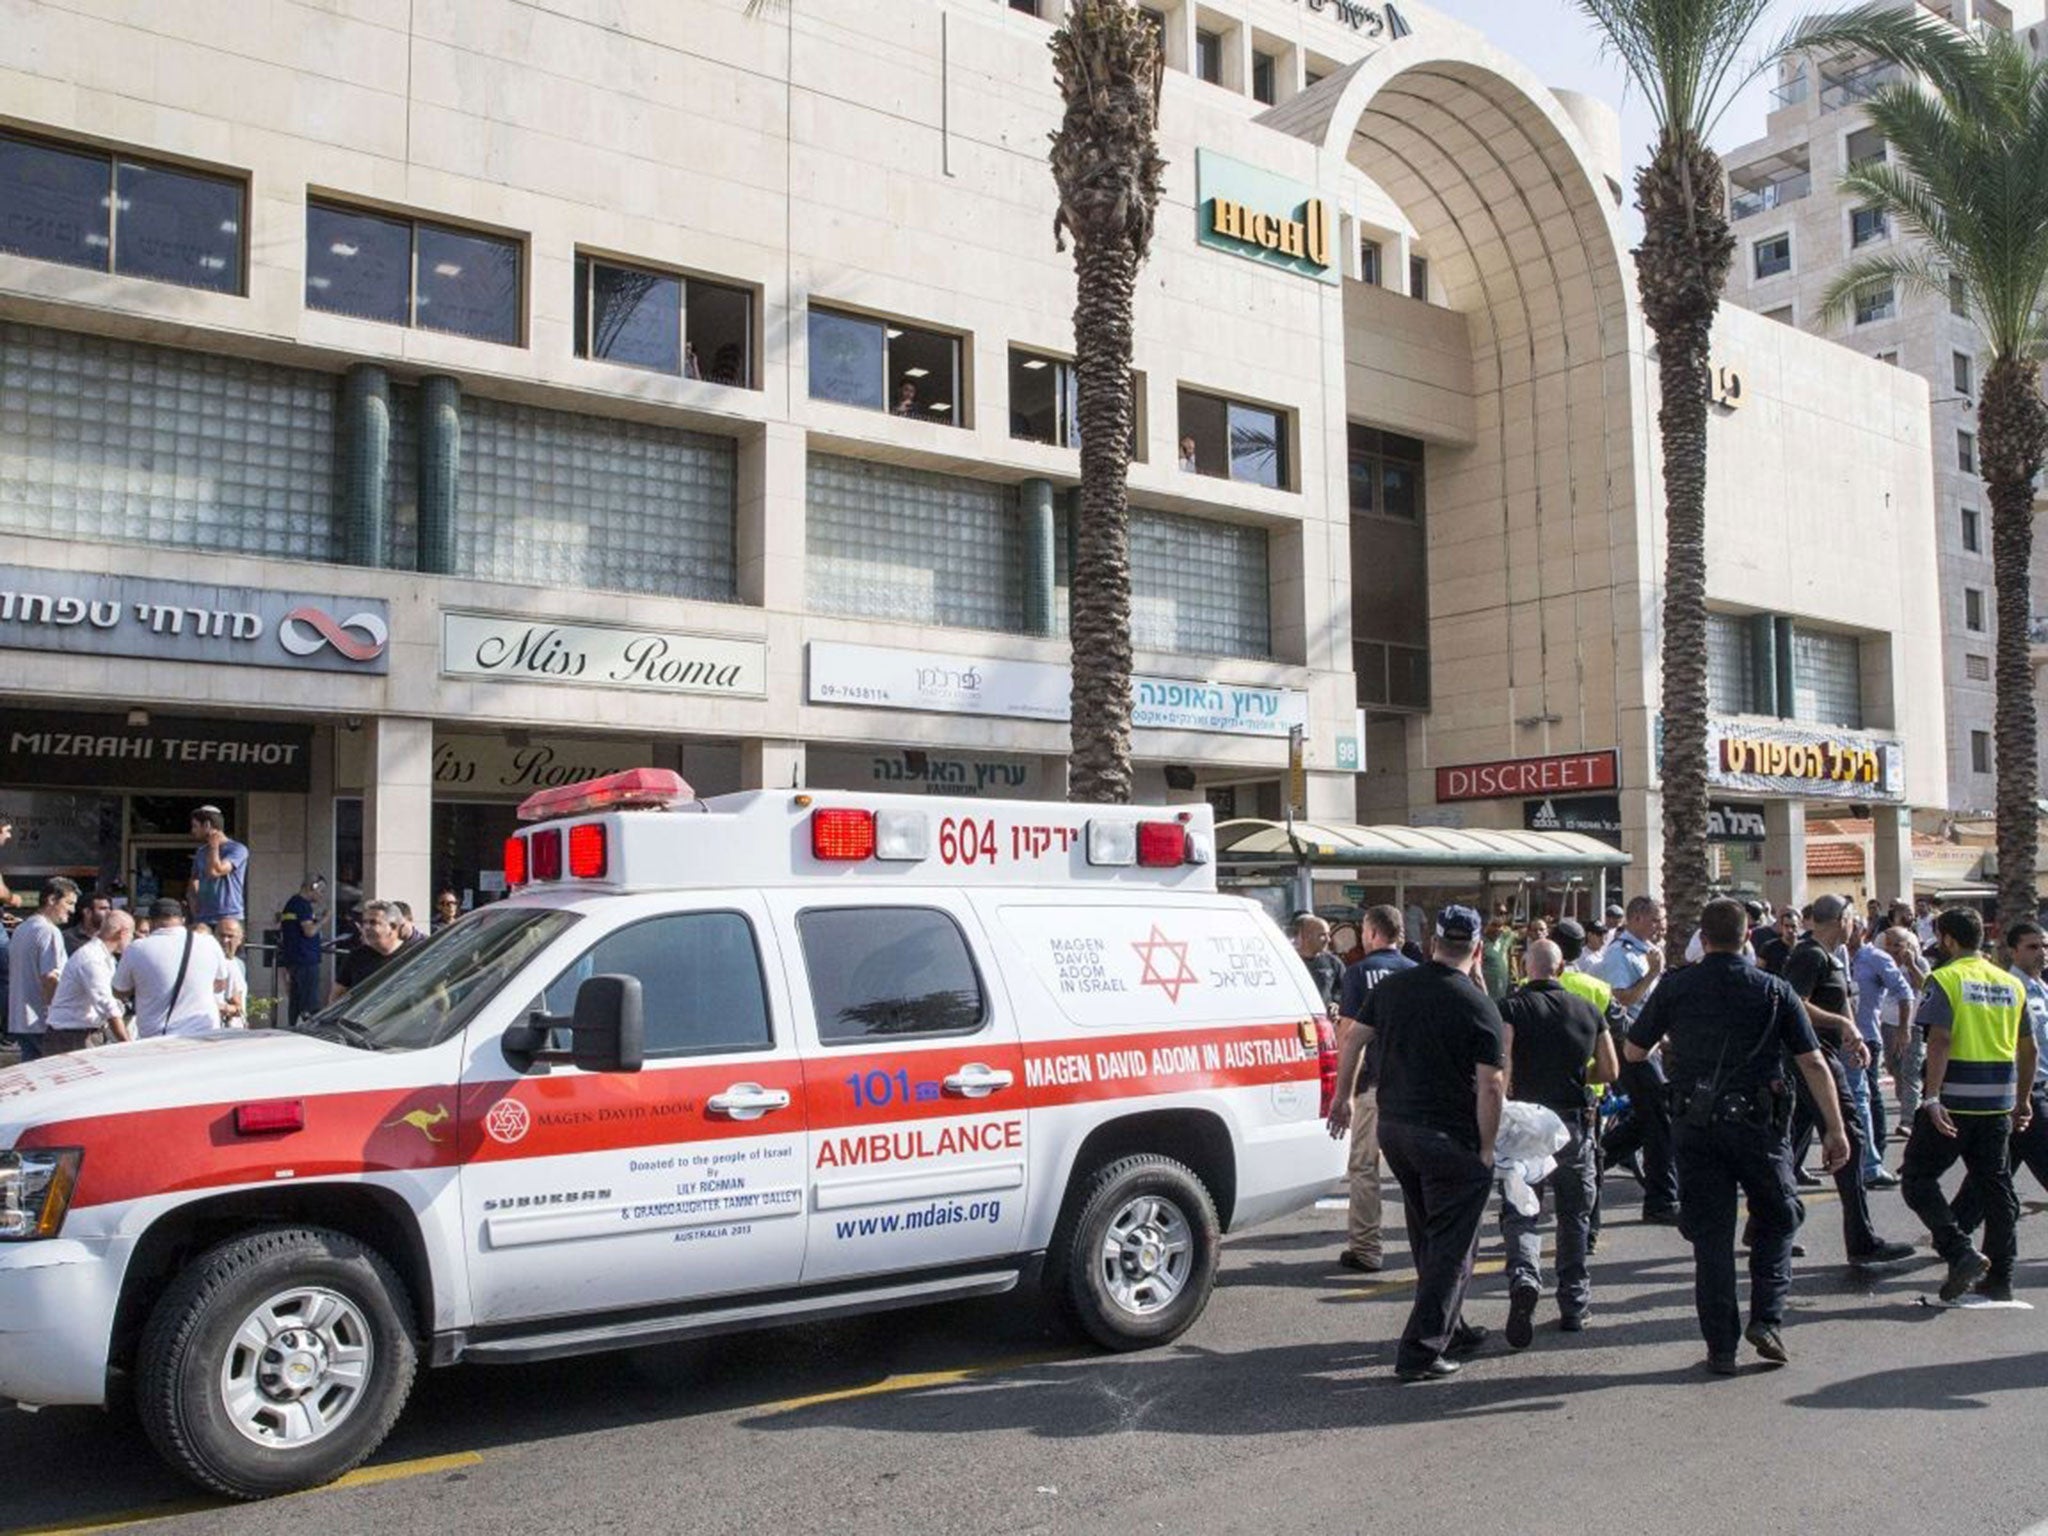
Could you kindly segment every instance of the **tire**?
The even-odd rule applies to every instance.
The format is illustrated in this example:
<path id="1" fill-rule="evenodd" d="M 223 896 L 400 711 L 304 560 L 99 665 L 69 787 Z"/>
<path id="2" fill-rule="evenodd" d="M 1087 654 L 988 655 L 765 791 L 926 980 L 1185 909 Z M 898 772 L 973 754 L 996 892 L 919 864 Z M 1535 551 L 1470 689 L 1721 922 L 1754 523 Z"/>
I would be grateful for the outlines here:
<path id="1" fill-rule="evenodd" d="M 382 1256 L 350 1236 L 320 1228 L 280 1228 L 248 1234 L 209 1249 L 176 1277 L 154 1307 L 142 1337 L 135 1383 L 136 1409 L 151 1443 L 169 1464 L 203 1487 L 236 1499 L 254 1499 L 303 1490 L 332 1481 L 365 1461 L 384 1440 L 406 1402 L 418 1362 L 406 1285 Z M 266 1336 L 271 1348 L 259 1351 L 254 1342 Z"/>
<path id="2" fill-rule="evenodd" d="M 1180 1336 L 1202 1314 L 1215 1284 L 1221 1231 L 1210 1194 L 1188 1167 L 1162 1156 L 1138 1153 L 1097 1167 L 1075 1182 L 1048 1251 L 1046 1284 L 1060 1313 L 1092 1341 L 1111 1351 L 1129 1351 L 1162 1345 Z M 1114 1241 L 1121 1254 L 1109 1252 Z"/>

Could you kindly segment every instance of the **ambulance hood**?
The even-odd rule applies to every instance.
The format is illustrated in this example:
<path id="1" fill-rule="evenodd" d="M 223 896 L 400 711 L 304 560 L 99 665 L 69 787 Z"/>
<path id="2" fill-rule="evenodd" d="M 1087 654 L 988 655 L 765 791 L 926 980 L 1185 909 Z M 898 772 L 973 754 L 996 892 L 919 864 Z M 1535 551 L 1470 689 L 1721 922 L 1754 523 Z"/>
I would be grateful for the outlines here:
<path id="1" fill-rule="evenodd" d="M 357 1086 L 363 1064 L 382 1062 L 384 1071 L 371 1070 L 379 1080 L 391 1076 L 390 1067 L 405 1057 L 382 1056 L 283 1030 L 223 1030 L 199 1036 L 155 1038 L 39 1060 L 0 1071 L 0 1147 L 11 1147 L 26 1129 L 52 1123 L 174 1107 L 280 1097 L 303 1097 Z"/>

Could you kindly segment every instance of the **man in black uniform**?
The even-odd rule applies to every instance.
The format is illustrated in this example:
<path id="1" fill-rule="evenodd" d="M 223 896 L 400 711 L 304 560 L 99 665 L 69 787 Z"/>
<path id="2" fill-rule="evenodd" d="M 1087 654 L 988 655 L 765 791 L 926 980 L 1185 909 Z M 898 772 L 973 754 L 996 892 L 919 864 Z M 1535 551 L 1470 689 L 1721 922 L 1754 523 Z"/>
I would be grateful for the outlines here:
<path id="1" fill-rule="evenodd" d="M 1501 1021 L 1495 1006 L 1468 972 L 1483 923 L 1476 911 L 1452 905 L 1439 913 L 1430 962 L 1385 977 L 1368 995 L 1359 1021 L 1369 1032 L 1369 1072 L 1377 1084 L 1380 1148 L 1402 1191 L 1406 1226 L 1417 1277 L 1415 1299 L 1397 1352 L 1396 1373 L 1402 1381 L 1419 1382 L 1451 1376 L 1459 1367 L 1448 1355 L 1468 1353 L 1484 1339 L 1487 1330 L 1460 1321 L 1481 1224 L 1493 1183 L 1494 1148 L 1503 1100 Z"/>
<path id="2" fill-rule="evenodd" d="M 1845 1247 L 1852 1265 L 1889 1264 L 1912 1257 L 1915 1248 L 1910 1243 L 1882 1240 L 1874 1230 L 1863 1180 L 1865 1156 L 1862 1126 L 1846 1077 L 1845 1064 L 1860 1067 L 1868 1065 L 1868 1050 L 1855 1026 L 1848 997 L 1848 978 L 1834 950 L 1846 940 L 1847 903 L 1838 896 L 1822 895 L 1811 905 L 1811 927 L 1790 949 L 1780 974 L 1801 1000 L 1820 1045 L 1830 1087 L 1814 1091 L 1833 1099 L 1853 1148 L 1850 1163 L 1834 1171 L 1842 1212 Z M 1794 1143 L 1803 1139 L 1803 1127 L 1820 1125 L 1823 1116 L 1803 1080 L 1795 1085 L 1798 1096 L 1793 1132 Z"/>
<path id="3" fill-rule="evenodd" d="M 1618 1076 L 1617 1052 L 1599 1009 L 1558 982 L 1564 962 L 1559 945 L 1546 939 L 1529 944 L 1524 961 L 1528 982 L 1499 1004 L 1508 1064 L 1506 1097 L 1547 1107 L 1562 1119 L 1572 1139 L 1556 1154 L 1556 1169 L 1535 1187 L 1539 1202 L 1547 1191 L 1554 1199 L 1557 1219 L 1556 1262 L 1561 1331 L 1581 1331 L 1591 1297 L 1587 1266 L 1589 1223 L 1597 1182 L 1597 1149 L 1590 1136 L 1594 1115 L 1588 1092 L 1590 1063 L 1592 1081 L 1611 1082 Z M 1504 1194 L 1499 1215 L 1506 1251 L 1511 1306 L 1505 1336 L 1510 1346 L 1520 1350 L 1533 1342 L 1532 1319 L 1542 1291 L 1540 1209 L 1527 1216 L 1516 1210 Z"/>
<path id="4" fill-rule="evenodd" d="M 1719 898 L 1702 911 L 1703 961 L 1666 978 L 1630 1028 L 1625 1056 L 1641 1062 L 1662 1040 L 1673 1108 L 1675 1155 L 1685 1196 L 1680 1229 L 1694 1247 L 1696 1304 L 1711 1372 L 1734 1375 L 1738 1341 L 1745 1336 L 1765 1361 L 1782 1364 L 1788 1357 L 1779 1332 L 1789 1285 L 1791 1245 L 1802 1215 L 1793 1182 L 1788 1134 L 1791 1097 L 1784 1075 L 1787 1056 L 1814 1095 L 1825 1127 L 1823 1162 L 1831 1171 L 1850 1163 L 1850 1150 L 1838 1103 L 1811 1024 L 1792 989 L 1744 962 L 1745 915 L 1739 902 Z M 1734 1240 L 1738 1192 L 1748 1198 L 1752 1220 L 1750 1321 L 1743 1330 L 1736 1291 Z"/>

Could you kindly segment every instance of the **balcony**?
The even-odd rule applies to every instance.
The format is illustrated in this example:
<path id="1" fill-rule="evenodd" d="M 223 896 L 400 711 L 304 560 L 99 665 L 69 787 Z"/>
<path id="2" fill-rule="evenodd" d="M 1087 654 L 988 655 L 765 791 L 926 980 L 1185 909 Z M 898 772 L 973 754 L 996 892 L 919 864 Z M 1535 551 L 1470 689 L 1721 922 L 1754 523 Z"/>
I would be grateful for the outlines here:
<path id="1" fill-rule="evenodd" d="M 1896 65 L 1873 61 L 1846 71 L 1833 74 L 1824 71 L 1819 98 L 1823 112 L 1831 112 L 1859 105 L 1889 86 L 1903 82 L 1909 77 Z"/>
<path id="2" fill-rule="evenodd" d="M 1801 173 L 1745 189 L 1739 186 L 1732 187 L 1731 220 L 1739 221 L 1806 198 L 1812 193 L 1812 178 L 1810 172 Z"/>

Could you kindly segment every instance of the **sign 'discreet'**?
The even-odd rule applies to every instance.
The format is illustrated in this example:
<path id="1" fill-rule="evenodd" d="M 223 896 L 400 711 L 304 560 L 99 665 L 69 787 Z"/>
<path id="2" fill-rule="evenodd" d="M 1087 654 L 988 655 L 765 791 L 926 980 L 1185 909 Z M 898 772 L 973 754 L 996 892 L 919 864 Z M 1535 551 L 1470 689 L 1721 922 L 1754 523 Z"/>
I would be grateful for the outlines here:
<path id="1" fill-rule="evenodd" d="M 1435 772 L 1438 803 L 1617 789 L 1618 785 L 1618 753 L 1610 749 L 1552 756 L 1512 759 L 1485 763 L 1439 767 Z"/>

